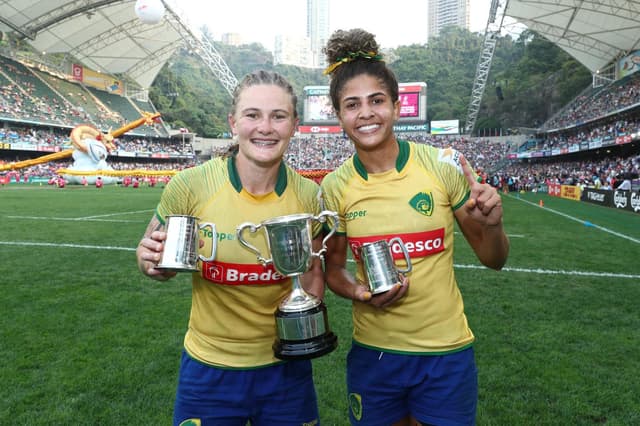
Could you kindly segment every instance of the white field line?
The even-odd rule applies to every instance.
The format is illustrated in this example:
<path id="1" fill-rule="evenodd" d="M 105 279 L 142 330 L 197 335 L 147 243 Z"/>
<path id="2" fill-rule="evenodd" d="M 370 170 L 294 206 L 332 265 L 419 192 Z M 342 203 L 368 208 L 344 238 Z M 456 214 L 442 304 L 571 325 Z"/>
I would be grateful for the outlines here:
<path id="1" fill-rule="evenodd" d="M 75 249 L 84 249 L 107 250 L 135 251 L 137 248 L 110 246 L 85 245 L 81 244 L 61 243 L 32 242 L 24 241 L 0 241 L 0 245 L 21 246 L 27 246 L 48 247 L 61 248 L 63 247 Z"/>
<path id="2" fill-rule="evenodd" d="M 6 216 L 7 218 L 14 219 L 42 220 L 51 221 L 84 221 L 107 222 L 131 223 L 140 222 L 140 221 L 125 220 L 115 219 L 102 219 L 110 217 L 143 213 L 149 212 L 153 212 L 155 210 L 142 210 L 140 211 L 136 211 L 116 213 L 81 217 L 54 217 L 32 216 Z"/>
<path id="3" fill-rule="evenodd" d="M 586 271 L 575 271 L 521 268 L 506 267 L 501 270 L 504 272 L 514 272 L 538 274 L 561 275 L 588 276 L 620 278 L 640 279 L 640 275 L 634 274 L 624 274 L 604 272 Z M 15 241 L 0 241 L 0 245 L 24 246 L 59 247 L 102 250 L 136 251 L 136 248 L 107 246 L 85 245 L 66 243 L 50 243 Z M 128 222 L 120 220 L 101 220 L 95 218 L 102 217 L 113 216 L 123 214 L 131 214 L 144 212 L 149 210 L 133 212 L 96 216 L 92 216 L 81 218 L 63 218 L 41 217 L 8 216 L 14 218 L 53 220 L 84 221 L 103 221 Z M 594 227 L 632 241 L 640 244 L 640 241 L 622 234 L 617 233 L 600 226 L 594 225 Z M 454 267 L 461 269 L 490 269 L 480 265 L 465 265 L 455 264 Z M 543 207 L 547 210 L 570 219 L 583 223 L 585 221 L 545 207 Z M 515 234 L 509 234 L 510 237 L 522 238 L 525 235 Z M 534 203 L 520 199 L 519 200 L 533 205 L 539 207 Z M 354 262 L 350 258 L 348 262 Z"/>
<path id="4" fill-rule="evenodd" d="M 578 222 L 587 226 L 593 227 L 600 230 L 611 234 L 621 238 L 626 239 L 635 243 L 640 244 L 640 240 L 624 234 L 619 233 L 604 227 L 597 225 L 585 220 L 551 209 L 547 207 L 541 207 L 537 204 L 511 195 L 506 195 L 512 198 L 520 201 L 537 207 L 556 214 L 571 220 Z"/>
<path id="5" fill-rule="evenodd" d="M 135 211 L 125 212 L 106 214 L 100 215 L 88 216 L 80 219 L 91 219 L 98 218 L 115 216 L 126 215 L 142 213 L 154 212 L 154 210 L 139 210 L 141 211 Z"/>
<path id="6" fill-rule="evenodd" d="M 640 279 L 640 274 L 629 274 L 589 271 L 553 270 L 536 268 L 534 269 L 527 268 L 505 267 L 501 272 L 510 272 L 553 275 L 582 276 L 617 278 Z M 0 241 L 0 246 L 4 245 L 9 246 L 24 246 L 61 248 L 78 249 L 108 250 L 135 251 L 135 247 L 100 246 L 94 245 L 88 245 L 65 243 L 50 243 L 38 242 L 16 241 Z M 492 270 L 481 265 L 469 265 L 455 264 L 453 267 L 461 269 L 475 269 L 491 271 Z M 354 262 L 350 258 L 348 262 Z"/>

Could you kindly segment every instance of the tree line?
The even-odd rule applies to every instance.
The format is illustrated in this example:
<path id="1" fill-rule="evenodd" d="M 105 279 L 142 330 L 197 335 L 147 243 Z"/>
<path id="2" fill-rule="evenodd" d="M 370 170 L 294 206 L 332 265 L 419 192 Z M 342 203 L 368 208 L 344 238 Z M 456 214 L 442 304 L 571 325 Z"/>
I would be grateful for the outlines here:
<path id="1" fill-rule="evenodd" d="M 525 30 L 515 38 L 509 35 L 499 36 L 479 113 L 476 122 L 475 133 L 481 133 L 484 129 L 499 130 L 505 133 L 521 127 L 538 127 L 591 84 L 591 74 L 586 68 L 561 49 L 533 31 Z M 412 44 L 383 52 L 400 82 L 427 82 L 427 115 L 429 121 L 459 119 L 463 126 L 466 119 L 480 53 L 485 35 L 450 26 L 427 44 Z M 181 50 L 161 69 L 150 90 L 150 98 L 165 120 L 175 128 L 185 127 L 204 137 L 220 137 L 229 131 L 226 119 L 232 100 L 214 74 L 200 58 L 185 50 Z M 308 85 L 328 85 L 328 77 L 322 75 L 322 70 L 278 64 L 274 66 L 272 54 L 256 43 L 239 46 L 230 46 L 217 43 L 216 48 L 236 77 L 240 79 L 245 74 L 260 68 L 279 72 L 291 82 L 301 100 L 304 87 Z M 209 34 L 206 26 L 202 32 Z"/>

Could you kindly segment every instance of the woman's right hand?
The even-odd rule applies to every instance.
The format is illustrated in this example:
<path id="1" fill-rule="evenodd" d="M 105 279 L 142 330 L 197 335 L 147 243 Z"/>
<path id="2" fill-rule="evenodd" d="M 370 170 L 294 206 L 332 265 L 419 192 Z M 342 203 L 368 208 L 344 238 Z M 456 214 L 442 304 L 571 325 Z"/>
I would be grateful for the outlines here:
<path id="1" fill-rule="evenodd" d="M 409 279 L 405 276 L 401 274 L 402 280 L 386 292 L 375 295 L 371 295 L 371 293 L 367 290 L 369 295 L 369 300 L 362 300 L 378 308 L 385 308 L 392 305 L 405 296 L 409 288 Z"/>
<path id="2" fill-rule="evenodd" d="M 164 242 L 167 236 L 166 232 L 158 230 L 154 230 L 151 234 L 142 238 L 136 250 L 137 261 L 139 270 L 148 277 L 161 281 L 165 281 L 175 276 L 178 272 L 159 269 L 155 268 L 161 260 L 164 248 Z"/>

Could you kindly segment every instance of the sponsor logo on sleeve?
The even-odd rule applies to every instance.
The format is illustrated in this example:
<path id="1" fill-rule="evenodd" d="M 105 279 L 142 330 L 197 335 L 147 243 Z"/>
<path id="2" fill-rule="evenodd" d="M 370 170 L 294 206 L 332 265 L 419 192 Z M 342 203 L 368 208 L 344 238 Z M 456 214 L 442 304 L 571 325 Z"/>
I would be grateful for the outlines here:
<path id="1" fill-rule="evenodd" d="M 460 153 L 452 148 L 451 147 L 440 150 L 438 156 L 438 161 L 443 162 L 449 164 L 453 166 L 457 169 L 459 173 L 464 174 L 460 162 Z"/>

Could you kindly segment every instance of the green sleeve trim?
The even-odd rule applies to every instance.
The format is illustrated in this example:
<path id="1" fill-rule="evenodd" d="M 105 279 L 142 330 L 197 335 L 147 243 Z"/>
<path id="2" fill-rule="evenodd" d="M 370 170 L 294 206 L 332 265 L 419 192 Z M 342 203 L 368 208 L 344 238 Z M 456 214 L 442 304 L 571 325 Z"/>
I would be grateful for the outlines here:
<path id="1" fill-rule="evenodd" d="M 281 161 L 278 171 L 278 175 L 275 188 L 274 190 L 278 196 L 282 196 L 287 187 L 287 169 L 285 165 L 284 161 Z"/>
<path id="2" fill-rule="evenodd" d="M 404 140 L 398 140 L 399 149 L 399 153 L 396 162 L 396 171 L 401 172 L 404 167 L 407 163 L 409 159 L 410 151 L 410 147 L 408 142 Z"/>
<path id="3" fill-rule="evenodd" d="M 330 232 L 332 228 L 326 223 L 326 222 L 322 224 L 322 228 L 326 233 Z M 334 235 L 345 236 L 346 234 L 346 232 L 344 232 L 336 231 Z"/>
<path id="4" fill-rule="evenodd" d="M 451 208 L 454 210 L 454 211 L 460 208 L 470 197 L 470 191 L 468 191 L 465 195 L 463 199 L 458 203 Z"/>
<path id="5" fill-rule="evenodd" d="M 165 225 L 165 221 L 164 217 L 161 216 L 156 207 L 155 214 L 154 212 L 155 217 L 159 220 L 162 225 Z"/>
<path id="6" fill-rule="evenodd" d="M 235 164 L 235 154 L 228 157 L 227 160 L 227 168 L 230 182 L 238 194 L 242 191 L 242 184 L 236 169 Z"/>

